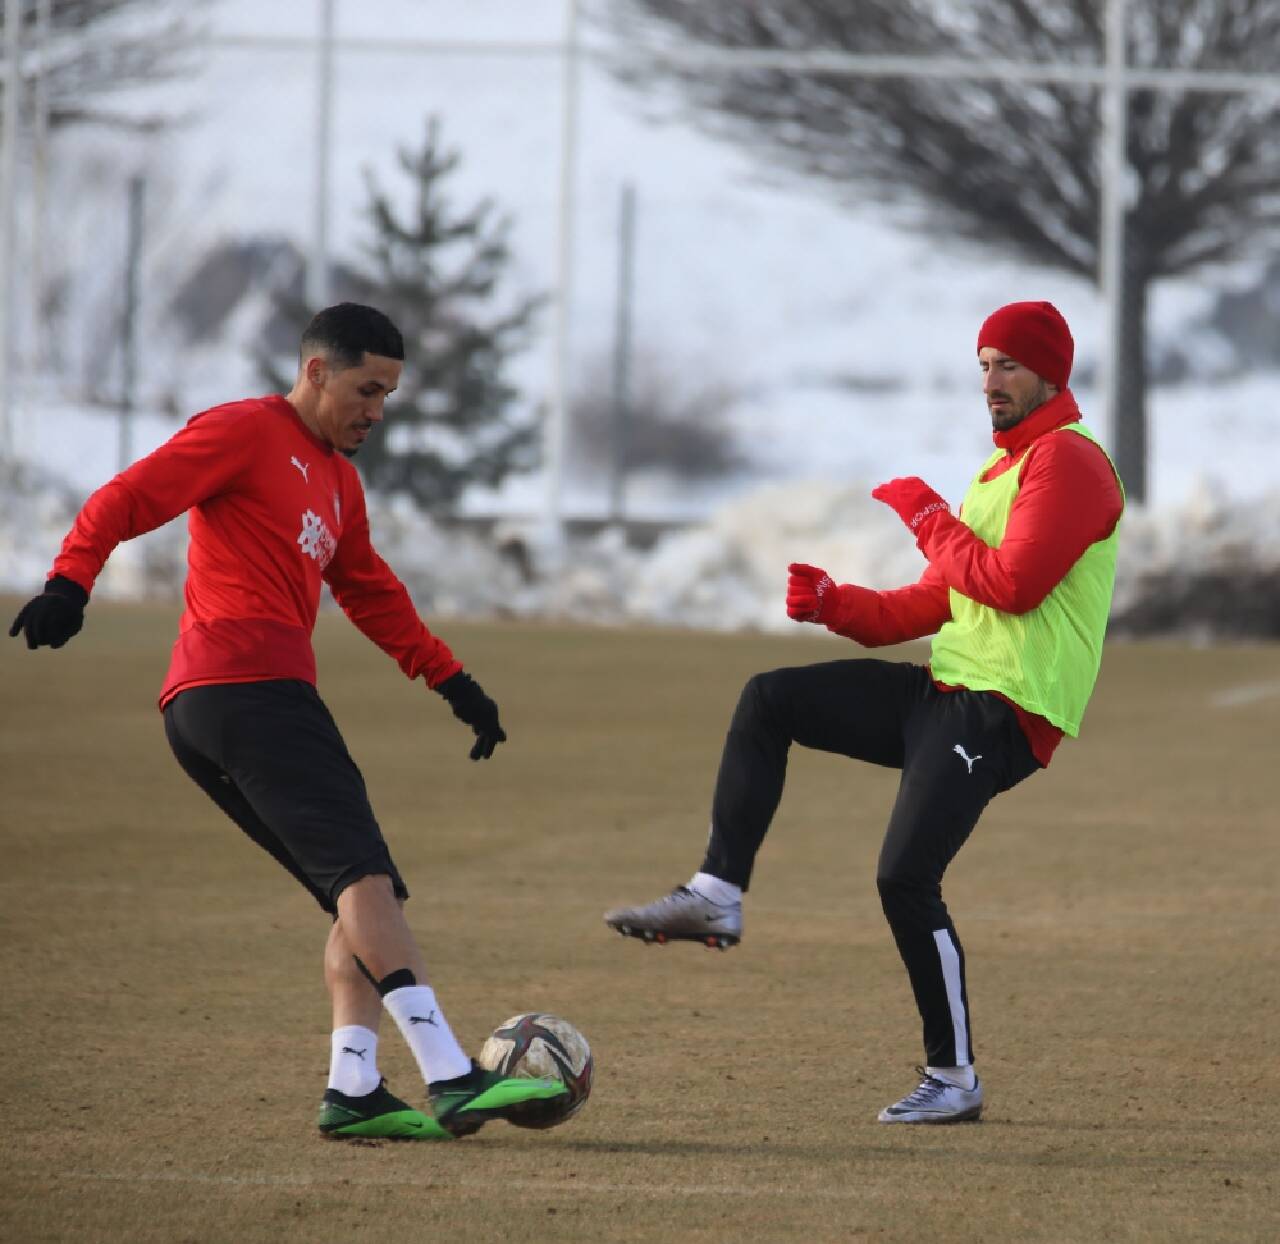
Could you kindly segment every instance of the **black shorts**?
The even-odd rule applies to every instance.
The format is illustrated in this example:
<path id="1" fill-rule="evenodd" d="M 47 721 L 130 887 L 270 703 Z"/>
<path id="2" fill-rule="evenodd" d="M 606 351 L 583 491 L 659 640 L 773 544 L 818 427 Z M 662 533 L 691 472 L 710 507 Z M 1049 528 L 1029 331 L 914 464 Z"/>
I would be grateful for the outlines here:
<path id="1" fill-rule="evenodd" d="M 363 777 L 352 759 L 330 713 L 313 686 L 295 679 L 195 687 L 179 693 L 164 709 L 165 730 L 171 747 L 182 768 L 242 830 L 292 874 L 329 914 L 336 914 L 336 899 L 346 886 L 367 875 L 388 874 L 400 899 L 409 897 L 371 809 Z"/>

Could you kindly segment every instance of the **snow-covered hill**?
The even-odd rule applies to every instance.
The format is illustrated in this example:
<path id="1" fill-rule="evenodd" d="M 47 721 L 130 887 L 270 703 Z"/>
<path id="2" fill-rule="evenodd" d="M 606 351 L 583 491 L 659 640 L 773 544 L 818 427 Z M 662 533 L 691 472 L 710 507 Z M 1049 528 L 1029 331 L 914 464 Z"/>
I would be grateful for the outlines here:
<path id="1" fill-rule="evenodd" d="M 608 537 L 577 547 L 555 574 L 529 584 L 511 561 L 475 535 L 446 535 L 392 506 L 384 516 L 383 547 L 431 608 L 471 612 L 502 606 L 704 625 L 780 625 L 779 576 L 791 557 L 826 564 L 838 577 L 883 585 L 915 578 L 920 558 L 889 515 L 866 499 L 872 485 L 897 474 L 920 474 L 954 501 L 989 448 L 988 420 L 979 393 L 973 343 L 980 320 L 1002 301 L 1048 297 L 1064 311 L 1076 335 L 1081 409 L 1108 441 L 1088 377 L 1096 373 L 1104 324 L 1095 291 L 1076 281 L 933 239 L 896 231 L 889 221 L 828 201 L 821 186 L 767 185 L 763 169 L 660 113 L 659 102 L 624 93 L 593 60 L 582 69 L 570 295 L 570 362 L 574 376 L 611 350 L 616 293 L 618 201 L 624 185 L 636 189 L 638 216 L 634 318 L 637 345 L 677 374 L 728 384 L 737 396 L 729 420 L 749 463 L 739 476 L 696 486 L 651 476 L 633 480 L 627 498 L 632 514 L 692 522 L 644 556 Z M 515 220 L 514 292 L 559 289 L 560 60 L 544 51 L 492 46 L 557 39 L 565 10 L 559 0 L 382 1 L 372 25 L 367 7 L 338 3 L 339 34 L 453 40 L 453 51 L 339 51 L 332 149 L 334 254 L 353 258 L 363 239 L 364 169 L 396 186 L 395 148 L 420 141 L 428 114 L 442 117 L 445 139 L 464 155 L 452 190 L 460 206 L 491 195 Z M 185 414 L 262 388 L 247 355 L 261 310 L 248 304 L 213 342 L 176 342 L 166 319 L 166 297 L 218 239 L 285 235 L 305 246 L 312 226 L 314 57 L 300 50 L 222 45 L 213 40 L 204 73 L 165 90 L 174 109 L 196 109 L 198 120 L 150 146 L 126 150 L 154 179 L 148 223 L 144 394 Z M 1151 509 L 1128 517 L 1118 603 L 1135 609 L 1159 575 L 1225 564 L 1273 567 L 1280 558 L 1280 376 L 1224 372 L 1218 344 L 1203 328 L 1214 290 L 1205 282 L 1157 288 L 1150 317 L 1156 351 L 1175 348 L 1191 368 L 1191 381 L 1151 392 Z M 19 393 L 12 436 L 18 453 L 0 504 L 0 588 L 23 591 L 44 574 L 76 500 L 116 470 L 114 419 L 59 396 L 57 382 L 33 372 Z M 110 306 L 110 282 L 92 267 L 124 231 L 107 204 L 63 196 L 57 249 L 89 308 Z M 173 591 L 182 535 L 175 528 L 118 553 L 101 587 L 105 592 Z M 310 35 L 317 29 L 315 0 L 223 0 L 213 34 Z M 507 514 L 507 548 L 527 543 L 535 566 L 550 567 L 537 530 L 548 492 L 540 479 L 467 498 L 470 511 Z M 551 318 L 517 372 L 530 404 L 546 401 L 552 385 L 554 346 Z M 605 481 L 572 477 L 563 498 L 568 513 L 602 512 Z M 135 420 L 134 449 L 141 455 L 173 432 L 180 419 L 145 413 Z M 79 346 L 86 376 L 119 366 L 108 335 Z"/>
<path id="2" fill-rule="evenodd" d="M 821 565 L 840 580 L 885 588 L 913 582 L 923 570 L 922 558 L 894 515 L 870 498 L 867 485 L 810 478 L 759 486 L 688 526 L 675 527 L 647 551 L 630 547 L 615 528 L 557 549 L 548 547 L 542 523 L 512 518 L 487 527 L 441 527 L 404 502 L 371 502 L 371 520 L 378 548 L 410 587 L 418 606 L 429 616 L 548 616 L 601 623 L 639 622 L 713 629 L 782 630 L 792 626 L 782 607 L 786 565 L 794 559 Z M 1280 489 L 1242 502 L 1202 481 L 1180 505 L 1131 509 L 1123 524 L 1114 616 L 1119 631 L 1280 638 Z M 84 492 L 47 472 L 10 465 L 0 479 L 0 590 L 21 594 L 39 586 Z M 97 586 L 98 598 L 177 597 L 185 568 L 185 523 L 181 520 L 116 550 Z"/>

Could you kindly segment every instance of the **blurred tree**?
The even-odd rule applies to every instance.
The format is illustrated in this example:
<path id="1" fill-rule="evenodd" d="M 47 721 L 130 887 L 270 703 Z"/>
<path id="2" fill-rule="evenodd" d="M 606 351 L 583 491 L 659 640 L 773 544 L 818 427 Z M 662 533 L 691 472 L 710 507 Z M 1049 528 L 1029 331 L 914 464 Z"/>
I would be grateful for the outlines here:
<path id="1" fill-rule="evenodd" d="M 992 82 L 856 76 L 818 70 L 708 66 L 661 54 L 671 48 L 751 49 L 932 56 L 981 64 L 997 58 L 1028 64 L 1050 61 L 1096 67 L 1103 62 L 1105 0 L 1063 0 L 1047 5 L 1015 0 L 755 0 L 614 0 L 613 19 L 622 39 L 618 76 L 651 92 L 655 79 L 673 82 L 711 133 L 739 144 L 763 165 L 827 183 L 842 199 L 897 208 L 900 219 L 1095 280 L 1099 273 L 1100 95 L 1094 87 L 1020 81 Z M 1122 321 L 1123 341 L 1116 433 L 1117 464 L 1133 499 L 1146 496 L 1147 308 L 1151 283 L 1274 241 L 1280 219 L 1280 128 L 1274 96 L 1142 89 L 1129 95 Z M 1280 6 L 1272 0 L 1128 0 L 1127 63 L 1134 67 L 1276 73 L 1280 66 Z"/>
<path id="2" fill-rule="evenodd" d="M 730 385 L 651 353 L 643 353 L 634 363 L 635 378 L 624 411 L 618 412 L 610 361 L 602 359 L 590 364 L 571 401 L 570 414 L 573 448 L 582 468 L 592 473 L 654 470 L 687 480 L 725 477 L 747 464 L 728 423 L 728 415 L 739 395 Z"/>
<path id="3" fill-rule="evenodd" d="M 519 392 L 504 374 L 512 357 L 528 346 L 543 296 L 516 298 L 497 311 L 498 285 L 509 262 L 510 218 L 496 216 L 493 202 L 486 198 L 469 211 L 455 215 L 442 184 L 460 163 L 459 152 L 441 150 L 438 120 L 431 118 L 421 150 L 400 149 L 399 165 L 413 182 L 404 218 L 372 174 L 366 174 L 374 239 L 365 251 L 371 266 L 347 271 L 345 297 L 376 305 L 393 319 L 405 337 L 406 365 L 387 426 L 363 446 L 355 462 L 370 489 L 407 495 L 428 512 L 449 513 L 469 484 L 496 486 L 509 474 L 533 468 L 538 462 L 538 413 L 518 418 Z M 313 310 L 287 294 L 276 297 L 278 311 L 297 327 L 291 338 L 296 341 Z M 293 381 L 262 354 L 259 363 L 270 382 L 286 390 Z"/>
<path id="4" fill-rule="evenodd" d="M 111 113 L 100 102 L 104 96 L 179 76 L 191 69 L 191 53 L 197 46 L 198 28 L 194 20 L 211 0 L 50 0 L 48 35 L 43 47 L 36 46 L 38 0 L 22 0 L 22 44 L 26 77 L 41 71 L 48 102 L 48 123 L 53 129 L 87 121 L 135 129 L 151 129 L 163 123 L 164 117 L 142 113 L 135 107 Z M 0 35 L 4 26 L 4 8 L 0 5 Z M 0 82 L 0 107 L 4 104 L 3 86 Z"/>

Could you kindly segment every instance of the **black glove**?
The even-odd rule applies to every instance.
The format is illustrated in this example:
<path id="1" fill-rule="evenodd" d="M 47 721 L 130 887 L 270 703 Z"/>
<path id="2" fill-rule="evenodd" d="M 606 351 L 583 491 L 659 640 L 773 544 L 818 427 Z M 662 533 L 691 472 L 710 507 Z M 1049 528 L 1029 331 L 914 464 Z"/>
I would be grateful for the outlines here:
<path id="1" fill-rule="evenodd" d="M 470 752 L 470 760 L 486 759 L 491 756 L 497 744 L 506 741 L 507 736 L 500 724 L 498 706 L 469 674 L 461 670 L 434 688 L 449 704 L 455 717 L 470 726 L 476 734 L 476 741 Z"/>
<path id="2" fill-rule="evenodd" d="M 24 632 L 29 650 L 44 645 L 59 649 L 81 630 L 89 594 L 77 583 L 59 574 L 47 580 L 43 593 L 30 600 L 17 615 L 8 631 L 11 638 Z"/>

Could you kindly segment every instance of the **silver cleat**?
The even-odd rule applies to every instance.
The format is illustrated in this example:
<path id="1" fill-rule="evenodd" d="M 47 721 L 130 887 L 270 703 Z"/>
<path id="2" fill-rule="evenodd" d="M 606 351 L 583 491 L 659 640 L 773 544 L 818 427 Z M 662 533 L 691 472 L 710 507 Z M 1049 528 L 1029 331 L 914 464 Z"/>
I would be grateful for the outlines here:
<path id="1" fill-rule="evenodd" d="M 917 1067 L 916 1071 L 924 1077 L 915 1090 L 899 1101 L 885 1108 L 879 1113 L 878 1120 L 883 1123 L 941 1124 L 979 1120 L 983 1105 L 983 1089 L 980 1081 L 976 1079 L 973 1090 L 966 1090 L 930 1075 L 923 1067 Z"/>
<path id="2" fill-rule="evenodd" d="M 723 950 L 738 944 L 742 934 L 741 903 L 725 905 L 715 903 L 685 886 L 679 886 L 670 893 L 644 906 L 614 909 L 604 914 L 605 923 L 623 935 L 638 938 L 649 944 L 664 944 L 670 941 L 692 941 Z"/>

